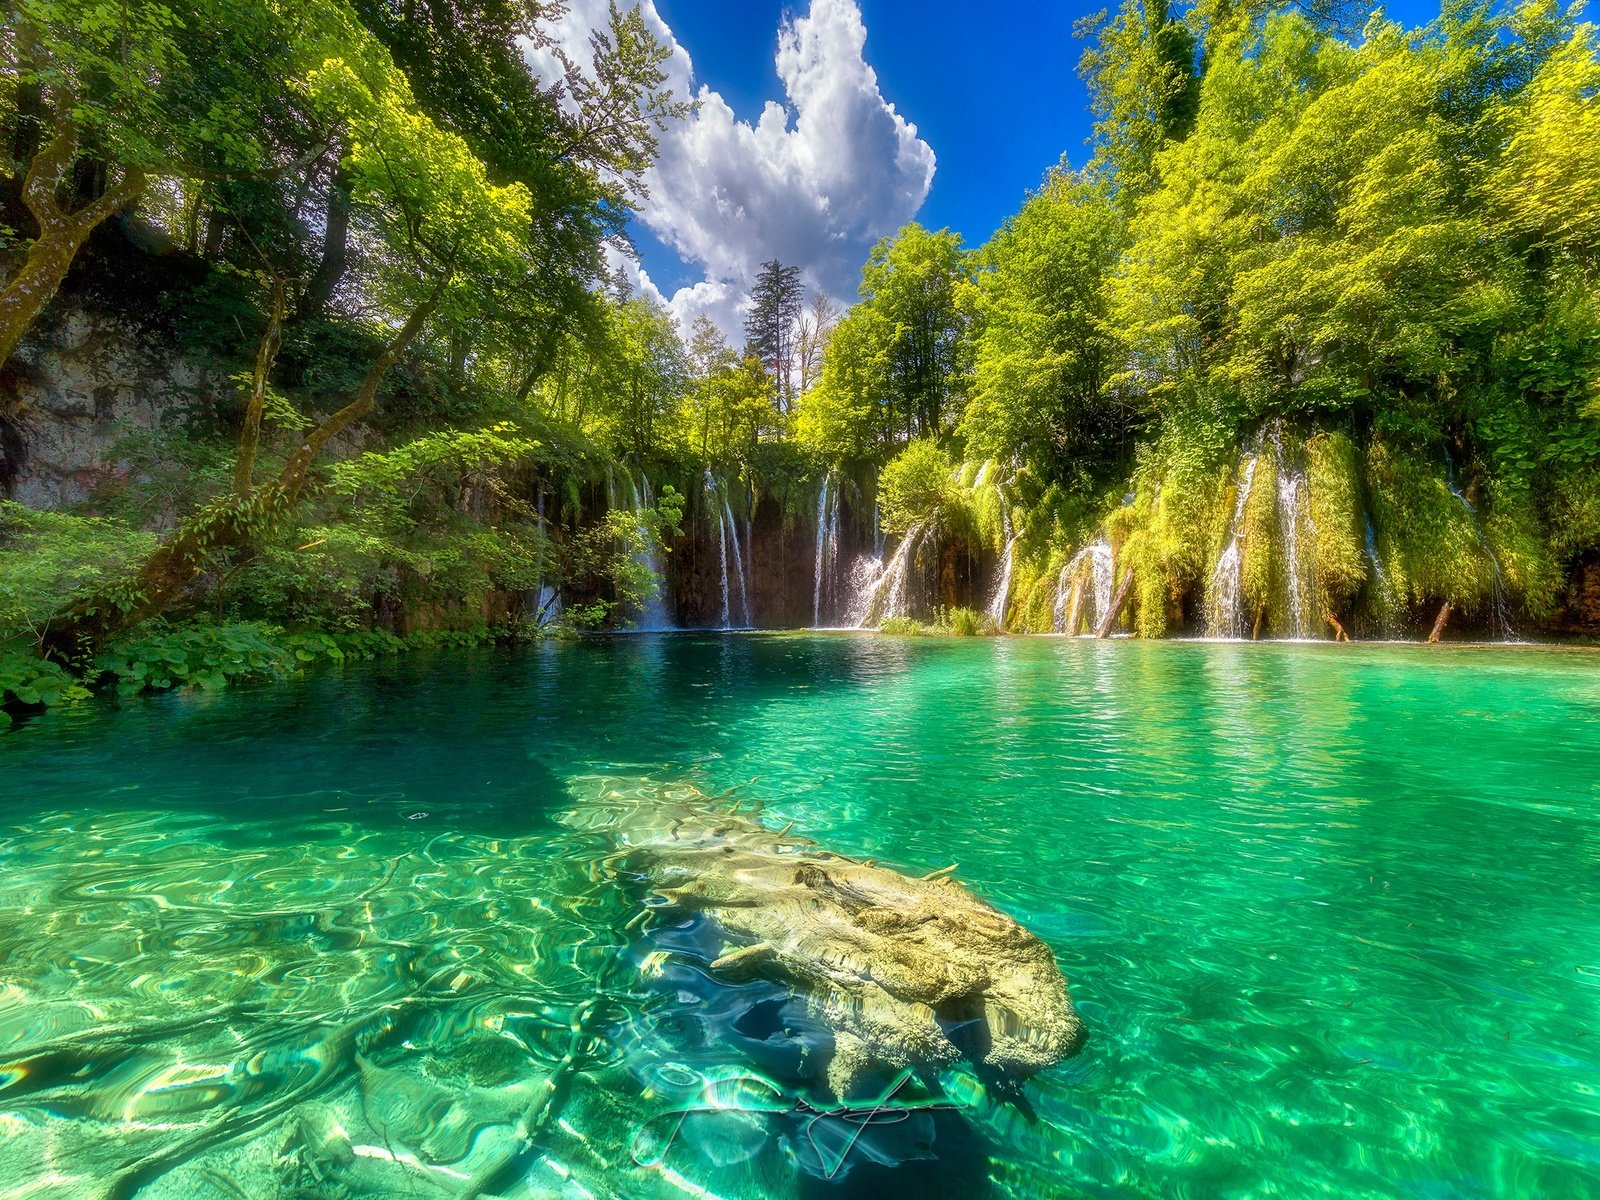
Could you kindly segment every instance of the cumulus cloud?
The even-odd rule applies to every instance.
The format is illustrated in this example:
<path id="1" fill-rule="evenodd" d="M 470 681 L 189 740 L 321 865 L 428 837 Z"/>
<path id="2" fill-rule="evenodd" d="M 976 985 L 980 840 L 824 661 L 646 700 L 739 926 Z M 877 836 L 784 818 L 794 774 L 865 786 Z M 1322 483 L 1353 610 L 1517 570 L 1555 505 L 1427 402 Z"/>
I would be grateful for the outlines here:
<path id="1" fill-rule="evenodd" d="M 665 299 L 684 325 L 706 312 L 732 336 L 741 328 L 745 299 L 761 263 L 774 257 L 801 267 L 807 283 L 847 299 L 853 297 L 861 263 L 874 242 L 913 218 L 927 196 L 936 169 L 933 150 L 882 95 L 875 72 L 865 59 L 866 30 L 856 0 L 812 0 L 809 11 L 780 27 L 775 65 L 785 101 L 769 100 L 755 123 L 740 120 L 716 90 L 696 81 L 692 60 L 649 0 L 638 0 L 644 17 L 673 55 L 666 68 L 676 93 L 696 98 L 699 111 L 662 136 L 660 157 L 645 179 L 651 192 L 638 214 L 655 236 L 705 276 Z M 606 22 L 607 0 L 575 0 L 556 32 L 567 53 L 584 62 L 590 31 Z M 646 273 L 634 263 L 627 272 L 641 290 L 661 295 Z M 553 63 L 535 54 L 535 66 L 549 70 Z"/>

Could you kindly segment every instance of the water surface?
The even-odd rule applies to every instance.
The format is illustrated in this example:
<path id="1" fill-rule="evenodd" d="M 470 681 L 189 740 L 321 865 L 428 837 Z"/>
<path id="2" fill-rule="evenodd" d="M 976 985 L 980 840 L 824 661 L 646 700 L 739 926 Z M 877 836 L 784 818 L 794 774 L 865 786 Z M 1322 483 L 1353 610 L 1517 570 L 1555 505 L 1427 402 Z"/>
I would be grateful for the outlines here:
<path id="1" fill-rule="evenodd" d="M 0 1194 L 97 1197 L 109 1179 L 148 1197 L 522 1196 L 1589 1197 L 1600 1172 L 1600 657 L 1536 650 L 668 635 L 410 659 L 270 687 L 53 713 L 0 737 Z M 824 1038 L 767 986 L 715 983 L 695 955 L 705 929 L 651 931 L 637 923 L 640 899 L 603 868 L 608 839 L 572 816 L 601 789 L 690 789 L 749 805 L 834 849 L 922 872 L 958 862 L 961 880 L 1053 946 L 1093 1036 L 1084 1054 L 1027 1084 L 1025 1106 L 1002 1102 L 959 1068 L 875 1114 L 830 1112 L 802 1066 Z"/>

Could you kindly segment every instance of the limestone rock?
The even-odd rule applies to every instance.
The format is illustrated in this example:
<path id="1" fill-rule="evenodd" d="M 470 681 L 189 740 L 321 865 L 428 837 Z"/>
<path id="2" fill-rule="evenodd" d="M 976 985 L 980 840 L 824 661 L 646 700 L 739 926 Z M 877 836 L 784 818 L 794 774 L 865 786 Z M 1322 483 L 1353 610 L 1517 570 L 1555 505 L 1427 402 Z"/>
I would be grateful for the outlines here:
<path id="1" fill-rule="evenodd" d="M 591 827 L 609 827 L 619 847 L 611 866 L 623 875 L 642 878 L 659 903 L 681 910 L 703 912 L 716 923 L 728 945 L 711 969 L 734 978 L 757 975 L 793 988 L 834 1032 L 836 1049 L 826 1075 L 836 1094 L 847 1095 L 873 1071 L 933 1068 L 966 1058 L 990 1073 L 1026 1078 L 1080 1051 L 1087 1035 L 1052 952 L 1040 939 L 945 875 L 921 879 L 823 850 L 807 839 L 775 831 L 752 818 L 714 809 L 704 796 L 683 784 L 653 794 L 626 781 L 601 781 L 584 788 L 596 801 L 585 809 Z"/>

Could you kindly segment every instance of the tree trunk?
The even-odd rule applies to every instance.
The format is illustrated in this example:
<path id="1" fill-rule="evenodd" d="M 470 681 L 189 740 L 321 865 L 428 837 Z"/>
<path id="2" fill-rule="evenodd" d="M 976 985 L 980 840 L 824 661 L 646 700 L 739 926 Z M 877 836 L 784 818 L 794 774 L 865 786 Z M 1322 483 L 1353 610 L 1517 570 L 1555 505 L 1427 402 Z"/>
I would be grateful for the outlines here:
<path id="1" fill-rule="evenodd" d="M 1326 622 L 1332 627 L 1335 632 L 1335 641 L 1351 642 L 1351 639 L 1343 626 L 1330 611 L 1324 614 Z"/>
<path id="2" fill-rule="evenodd" d="M 325 311 L 346 271 L 348 237 L 352 180 L 342 168 L 336 168 L 329 187 L 321 260 L 301 299 L 296 315 L 300 319 L 321 315 Z"/>
<path id="3" fill-rule="evenodd" d="M 271 369 L 281 344 L 282 326 L 285 314 L 285 285 L 281 279 L 274 279 L 272 286 L 271 307 L 267 328 L 258 346 L 252 381 L 252 388 L 241 433 L 239 453 L 234 476 L 234 494 L 242 499 L 252 490 L 255 459 Z"/>
<path id="4" fill-rule="evenodd" d="M 139 195 L 144 185 L 144 174 L 136 167 L 127 168 L 121 180 L 83 208 L 70 213 L 62 209 L 57 196 L 65 175 L 77 156 L 78 130 L 70 115 L 72 99 L 66 95 L 58 102 L 57 128 L 49 143 L 32 159 L 22 188 L 23 200 L 39 224 L 39 235 L 30 247 L 25 262 L 0 293 L 0 365 L 4 364 L 57 292 L 81 246 L 96 226 Z"/>
<path id="5" fill-rule="evenodd" d="M 1125 572 L 1108 610 L 1096 631 L 1096 638 L 1103 639 L 1109 637 L 1112 627 L 1128 599 L 1134 580 L 1134 570 L 1130 567 Z"/>
<path id="6" fill-rule="evenodd" d="M 1429 644 L 1439 643 L 1452 610 L 1452 601 L 1446 600 L 1441 608 L 1427 640 Z"/>

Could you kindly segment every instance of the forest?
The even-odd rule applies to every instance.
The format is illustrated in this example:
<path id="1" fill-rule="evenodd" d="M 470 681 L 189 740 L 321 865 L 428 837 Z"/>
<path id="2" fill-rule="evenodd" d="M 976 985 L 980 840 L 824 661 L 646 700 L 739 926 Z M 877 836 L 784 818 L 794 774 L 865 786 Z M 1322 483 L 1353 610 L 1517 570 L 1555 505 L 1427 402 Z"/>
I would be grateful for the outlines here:
<path id="1" fill-rule="evenodd" d="M 806 288 L 799 264 L 766 263 L 735 335 L 702 318 L 686 330 L 618 268 L 659 136 L 691 108 L 665 87 L 664 50 L 637 11 L 616 5 L 589 61 L 540 78 L 526 49 L 550 46 L 559 6 L 541 1 L 8 0 L 0 61 L 0 558 L 0 694 L 24 707 L 79 698 L 98 685 L 136 691 L 286 674 L 307 663 L 430 645 L 625 628 L 836 625 L 985 632 L 1304 638 L 1495 638 L 1600 632 L 1600 51 L 1595 28 L 1548 0 L 1446 3 L 1438 20 L 1414 30 L 1343 6 L 1127 3 L 1080 26 L 1097 132 L 1087 152 L 1073 148 L 982 247 L 912 223 L 875 246 L 848 301 Z M 138 360 L 149 395 L 96 394 L 95 409 L 137 402 L 147 419 L 110 429 L 87 470 L 42 472 L 53 451 L 44 395 L 95 356 Z"/>

